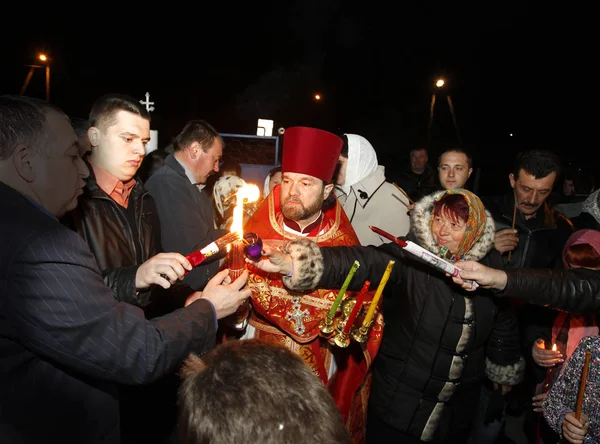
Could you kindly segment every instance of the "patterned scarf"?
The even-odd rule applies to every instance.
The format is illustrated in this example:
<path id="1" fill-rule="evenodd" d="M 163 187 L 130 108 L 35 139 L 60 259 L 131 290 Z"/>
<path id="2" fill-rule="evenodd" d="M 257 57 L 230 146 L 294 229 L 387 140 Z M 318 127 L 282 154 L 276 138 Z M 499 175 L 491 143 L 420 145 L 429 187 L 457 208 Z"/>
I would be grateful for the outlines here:
<path id="1" fill-rule="evenodd" d="M 463 239 L 459 245 L 457 253 L 453 255 L 449 252 L 447 248 L 443 247 L 440 252 L 440 256 L 454 262 L 462 258 L 473 246 L 480 238 L 484 232 L 486 226 L 487 218 L 484 205 L 477 195 L 465 189 L 451 189 L 437 197 L 436 201 L 449 194 L 459 194 L 463 196 L 468 204 L 469 214 Z M 435 218 L 430 217 L 430 225 Z"/>

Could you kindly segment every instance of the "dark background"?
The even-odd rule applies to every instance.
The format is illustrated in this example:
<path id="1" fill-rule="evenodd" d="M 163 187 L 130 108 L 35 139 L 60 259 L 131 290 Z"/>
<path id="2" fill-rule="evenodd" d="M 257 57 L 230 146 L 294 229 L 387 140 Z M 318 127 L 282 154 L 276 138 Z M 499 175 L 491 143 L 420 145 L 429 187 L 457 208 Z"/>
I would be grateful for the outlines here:
<path id="1" fill-rule="evenodd" d="M 481 193 L 504 191 L 508 185 L 507 174 L 517 151 L 529 148 L 546 148 L 556 151 L 568 163 L 594 168 L 598 149 L 594 131 L 596 112 L 594 79 L 598 38 L 583 23 L 592 12 L 581 7 L 523 2 L 361 2 L 323 1 L 197 4 L 150 3 L 130 11 L 103 4 L 82 5 L 41 12 L 33 5 L 3 13 L 5 25 L 1 35 L 0 93 L 18 94 L 35 56 L 42 51 L 51 56 L 51 100 L 73 117 L 86 117 L 92 102 L 102 93 L 121 92 L 142 99 L 147 90 L 155 104 L 152 127 L 159 131 L 159 147 L 164 147 L 188 119 L 204 118 L 224 133 L 256 134 L 257 118 L 273 119 L 276 128 L 300 125 L 313 126 L 339 133 L 363 134 L 373 145 L 386 169 L 396 169 L 406 161 L 410 147 L 426 144 L 430 102 L 436 77 L 444 77 L 455 108 L 458 127 L 465 147 L 473 152 L 476 166 L 481 167 Z M 438 93 L 432 130 L 430 162 L 434 165 L 439 151 L 459 144 L 446 99 Z M 43 98 L 45 93 L 43 70 L 37 69 L 25 94 Z M 312 97 L 318 91 L 324 98 L 317 102 Z"/>

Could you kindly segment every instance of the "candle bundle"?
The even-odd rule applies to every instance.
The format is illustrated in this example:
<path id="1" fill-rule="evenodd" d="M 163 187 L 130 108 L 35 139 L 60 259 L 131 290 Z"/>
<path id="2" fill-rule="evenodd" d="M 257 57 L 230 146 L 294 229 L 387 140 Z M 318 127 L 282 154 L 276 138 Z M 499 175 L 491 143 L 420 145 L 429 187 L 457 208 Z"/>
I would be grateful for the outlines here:
<path id="1" fill-rule="evenodd" d="M 332 305 L 325 319 L 320 322 L 320 329 L 322 334 L 327 336 L 331 334 L 334 330 L 333 321 L 338 308 L 345 294 L 347 289 L 360 265 L 360 263 L 356 260 L 355 260 L 342 286 L 339 291 L 337 296 Z"/>
<path id="2" fill-rule="evenodd" d="M 370 281 L 365 281 L 361 291 L 354 302 L 351 312 L 346 318 L 339 319 L 336 329 L 338 333 L 335 336 L 330 342 L 340 347 L 347 347 L 350 342 L 349 336 L 359 343 L 363 343 L 367 341 L 367 336 L 372 323 L 378 305 L 384 289 L 390 277 L 395 261 L 390 260 L 384 272 L 368 309 L 359 329 L 351 329 L 363 306 L 364 299 L 370 285 Z"/>

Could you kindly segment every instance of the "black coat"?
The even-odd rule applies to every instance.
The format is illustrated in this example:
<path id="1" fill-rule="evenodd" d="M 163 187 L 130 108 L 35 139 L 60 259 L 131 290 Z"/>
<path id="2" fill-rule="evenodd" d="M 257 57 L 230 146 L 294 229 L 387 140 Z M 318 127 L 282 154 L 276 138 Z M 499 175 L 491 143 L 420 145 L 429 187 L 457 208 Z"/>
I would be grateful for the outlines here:
<path id="1" fill-rule="evenodd" d="M 465 409 L 465 419 L 476 406 L 480 387 L 486 375 L 495 382 L 514 385 L 520 381 L 523 367 L 519 349 L 516 322 L 487 291 L 466 294 L 445 276 L 392 243 L 379 247 L 322 248 L 325 272 L 319 286 L 334 288 L 341 286 L 347 271 L 356 259 L 361 265 L 355 275 L 351 289 L 358 290 L 364 280 L 370 280 L 376 287 L 390 259 L 396 262 L 383 296 L 384 333 L 380 349 L 374 363 L 372 384 L 369 407 L 389 425 L 422 440 L 430 440 L 442 422 L 446 405 L 464 400 L 460 408 Z M 457 423 L 456 428 L 469 428 Z"/>

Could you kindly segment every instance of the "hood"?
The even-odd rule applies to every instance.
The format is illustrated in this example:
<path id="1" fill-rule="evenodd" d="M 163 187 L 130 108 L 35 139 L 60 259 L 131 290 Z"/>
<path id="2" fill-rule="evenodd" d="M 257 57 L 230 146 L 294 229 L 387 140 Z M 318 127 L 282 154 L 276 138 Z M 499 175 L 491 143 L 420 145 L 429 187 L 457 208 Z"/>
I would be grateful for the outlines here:
<path id="1" fill-rule="evenodd" d="M 600 188 L 590 194 L 585 200 L 582 206 L 582 212 L 590 213 L 600 224 L 600 209 L 598 203 L 598 197 L 600 192 Z"/>
<path id="2" fill-rule="evenodd" d="M 378 165 L 378 161 L 376 153 L 372 145 L 363 136 L 352 134 L 344 134 L 348 140 L 348 160 L 346 169 L 345 184 L 337 186 L 342 189 L 345 194 L 349 193 L 352 186 L 370 175 L 377 170 Z"/>
<path id="3" fill-rule="evenodd" d="M 417 202 L 410 216 L 411 225 L 410 232 L 414 237 L 420 246 L 439 256 L 441 250 L 436 241 L 430 229 L 430 223 L 435 201 L 440 196 L 446 192 L 446 190 L 441 190 L 433 193 L 424 197 Z M 465 254 L 463 260 L 470 260 L 479 261 L 489 253 L 494 246 L 495 234 L 495 223 L 489 211 L 485 209 L 486 217 L 486 225 L 482 235 Z"/>

